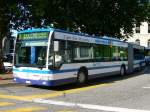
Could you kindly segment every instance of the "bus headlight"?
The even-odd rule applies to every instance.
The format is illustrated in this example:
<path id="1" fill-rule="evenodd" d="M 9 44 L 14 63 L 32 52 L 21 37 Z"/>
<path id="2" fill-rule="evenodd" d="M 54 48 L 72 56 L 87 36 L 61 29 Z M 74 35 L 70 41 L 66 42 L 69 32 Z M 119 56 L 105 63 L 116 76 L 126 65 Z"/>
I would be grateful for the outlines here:
<path id="1" fill-rule="evenodd" d="M 12 75 L 15 77 L 19 76 L 15 73 Z"/>

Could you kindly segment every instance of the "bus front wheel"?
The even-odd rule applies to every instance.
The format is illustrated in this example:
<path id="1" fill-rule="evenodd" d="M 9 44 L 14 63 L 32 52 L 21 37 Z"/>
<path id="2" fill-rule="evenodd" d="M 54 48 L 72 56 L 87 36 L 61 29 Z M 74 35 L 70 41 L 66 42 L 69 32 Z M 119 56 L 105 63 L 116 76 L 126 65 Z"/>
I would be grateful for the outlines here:
<path id="1" fill-rule="evenodd" d="M 79 71 L 79 72 L 77 76 L 77 83 L 79 84 L 83 84 L 87 82 L 87 75 L 85 71 L 86 70 L 83 70 Z"/>

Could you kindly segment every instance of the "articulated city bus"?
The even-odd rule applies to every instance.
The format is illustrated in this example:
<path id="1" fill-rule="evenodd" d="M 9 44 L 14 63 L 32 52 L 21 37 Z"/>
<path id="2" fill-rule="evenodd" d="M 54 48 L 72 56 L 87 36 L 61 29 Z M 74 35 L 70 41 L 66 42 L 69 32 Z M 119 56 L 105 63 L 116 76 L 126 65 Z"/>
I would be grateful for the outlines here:
<path id="1" fill-rule="evenodd" d="M 105 76 L 118 74 L 125 75 L 128 70 L 128 42 L 123 42 L 119 40 L 107 37 L 97 37 L 75 33 L 54 29 L 29 29 L 22 31 L 18 32 L 18 35 L 16 39 L 14 52 L 14 63 L 13 70 L 14 80 L 18 83 L 25 83 L 33 85 L 55 86 L 57 85 L 64 84 L 72 82 L 84 83 L 88 81 L 88 79 L 93 78 Z"/>

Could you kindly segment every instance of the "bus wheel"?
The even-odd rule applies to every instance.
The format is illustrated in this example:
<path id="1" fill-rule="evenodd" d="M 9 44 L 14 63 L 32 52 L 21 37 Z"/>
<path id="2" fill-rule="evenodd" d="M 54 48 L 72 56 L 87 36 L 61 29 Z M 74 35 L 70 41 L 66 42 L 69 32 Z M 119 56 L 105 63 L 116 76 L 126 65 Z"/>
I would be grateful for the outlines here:
<path id="1" fill-rule="evenodd" d="M 121 76 L 124 76 L 126 73 L 125 67 L 123 66 L 121 66 L 120 73 Z"/>
<path id="2" fill-rule="evenodd" d="M 83 84 L 87 82 L 87 75 L 85 71 L 81 70 L 81 72 L 80 70 L 77 76 L 77 83 L 79 84 Z"/>

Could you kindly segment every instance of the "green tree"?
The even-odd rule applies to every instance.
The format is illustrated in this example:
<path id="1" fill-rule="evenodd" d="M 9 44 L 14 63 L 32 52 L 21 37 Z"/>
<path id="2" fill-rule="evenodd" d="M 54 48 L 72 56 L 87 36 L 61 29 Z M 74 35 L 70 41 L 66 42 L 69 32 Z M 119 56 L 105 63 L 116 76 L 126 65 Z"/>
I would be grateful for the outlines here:
<path id="1" fill-rule="evenodd" d="M 28 9 L 29 5 L 28 5 L 27 1 L 17 0 L 0 0 L 0 73 L 4 71 L 3 62 L 3 46 L 2 41 L 4 37 L 10 37 L 11 33 L 10 29 L 14 29 L 19 30 L 25 29 L 31 27 L 32 21 L 30 18 L 32 15 L 31 15 L 29 10 Z"/>
<path id="2" fill-rule="evenodd" d="M 125 38 L 131 36 L 133 32 L 132 29 L 135 25 L 136 24 L 140 24 L 140 22 L 148 20 L 149 16 L 150 15 L 148 11 L 149 7 L 148 2 L 147 0 L 99 0 L 43 0 L 45 1 L 40 0 L 36 0 L 32 1 L 30 0 L 28 4 L 32 4 L 31 11 L 33 15 L 33 20 L 35 25 L 40 26 L 40 23 L 41 19 L 45 19 L 45 25 L 54 24 L 55 29 L 56 28 L 65 29 L 69 29 L 72 31 L 80 31 L 84 33 L 99 35 L 103 35 L 114 36 L 119 38 L 123 37 Z M 125 31 L 124 32 L 124 35 L 122 35 L 121 30 Z"/>
<path id="3" fill-rule="evenodd" d="M 2 43 L 2 39 L 9 34 L 9 25 L 11 17 L 11 12 L 15 5 L 15 1 L 14 0 L 8 1 L 10 0 L 0 0 L 0 72 L 4 71 L 3 70 L 3 58 Z"/>

